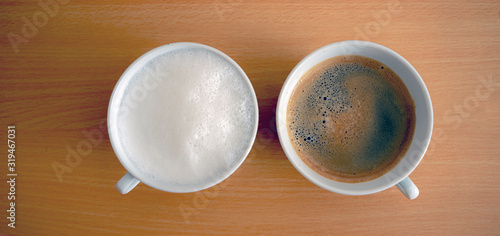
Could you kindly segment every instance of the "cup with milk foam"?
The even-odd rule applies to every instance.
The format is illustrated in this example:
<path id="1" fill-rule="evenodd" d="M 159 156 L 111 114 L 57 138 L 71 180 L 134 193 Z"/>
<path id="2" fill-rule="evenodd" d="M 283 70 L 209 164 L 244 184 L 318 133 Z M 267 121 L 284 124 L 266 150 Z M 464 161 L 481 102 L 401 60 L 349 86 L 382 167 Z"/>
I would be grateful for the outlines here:
<path id="1" fill-rule="evenodd" d="M 128 193 L 140 182 L 157 189 L 169 192 L 192 192 L 206 189 L 219 183 L 231 175 L 242 163 L 250 151 L 256 136 L 258 121 L 258 107 L 255 93 L 248 77 L 236 62 L 219 50 L 202 44 L 182 42 L 161 46 L 150 51 L 141 56 L 128 67 L 117 82 L 110 99 L 107 122 L 110 141 L 118 159 L 128 172 L 115 185 L 122 194 Z"/>

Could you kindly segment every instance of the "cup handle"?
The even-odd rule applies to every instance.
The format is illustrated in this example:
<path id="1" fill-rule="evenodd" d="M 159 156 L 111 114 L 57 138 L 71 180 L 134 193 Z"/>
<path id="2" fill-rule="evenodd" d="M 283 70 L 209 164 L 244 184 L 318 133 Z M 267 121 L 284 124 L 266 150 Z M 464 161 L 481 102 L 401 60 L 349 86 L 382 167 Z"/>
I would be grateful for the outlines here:
<path id="1" fill-rule="evenodd" d="M 128 172 L 117 182 L 116 187 L 121 194 L 126 194 L 132 190 L 134 188 L 141 182 L 129 173 Z"/>
<path id="2" fill-rule="evenodd" d="M 407 177 L 404 179 L 396 185 L 401 192 L 408 198 L 411 200 L 412 200 L 418 197 L 419 193 L 419 189 L 417 187 L 411 180 L 409 177 Z"/>

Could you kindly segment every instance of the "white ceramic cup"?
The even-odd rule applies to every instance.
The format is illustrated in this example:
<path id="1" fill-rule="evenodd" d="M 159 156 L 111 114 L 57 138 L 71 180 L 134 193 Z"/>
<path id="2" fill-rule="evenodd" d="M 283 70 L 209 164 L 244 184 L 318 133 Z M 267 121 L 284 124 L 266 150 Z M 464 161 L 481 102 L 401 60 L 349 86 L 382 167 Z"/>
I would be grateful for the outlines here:
<path id="1" fill-rule="evenodd" d="M 128 172 L 117 182 L 116 186 L 120 193 L 125 194 L 132 190 L 140 181 L 151 187 L 164 191 L 181 193 L 199 191 L 213 186 L 221 182 L 232 174 L 243 162 L 250 151 L 256 136 L 258 123 L 258 106 L 256 96 L 250 81 L 247 76 L 238 64 L 227 55 L 216 49 L 202 44 L 185 42 L 179 42 L 158 47 L 144 54 L 135 61 L 127 68 L 118 81 L 111 96 L 108 111 L 107 123 L 109 136 L 111 144 L 118 159 Z M 121 118 L 120 114 L 127 114 L 121 110 L 122 108 L 121 104 L 124 93 L 134 75 L 143 68 L 149 62 L 161 55 L 171 51 L 182 49 L 193 49 L 193 48 L 205 50 L 213 53 L 223 58 L 236 69 L 247 84 L 253 99 L 254 111 L 253 110 L 255 119 L 253 120 L 251 137 L 249 142 L 246 146 L 246 149 L 233 167 L 226 172 L 215 176 L 210 176 L 210 181 L 202 184 L 186 186 L 173 186 L 164 183 L 167 181 L 160 181 L 142 173 L 131 163 L 130 158 L 126 154 L 119 139 L 119 134 L 117 124 L 117 120 Z M 146 91 L 152 86 L 148 86 L 148 83 L 139 83 L 144 85 Z M 136 162 L 140 162 L 140 158 L 136 157 L 132 157 Z M 135 112 L 131 108 L 129 112 Z"/>
<path id="2" fill-rule="evenodd" d="M 433 123 L 433 114 L 431 100 L 423 80 L 410 63 L 397 53 L 388 48 L 375 43 L 363 41 L 342 41 L 322 47 L 311 53 L 296 65 L 287 78 L 281 90 L 277 104 L 277 128 L 280 141 L 286 155 L 295 168 L 305 177 L 320 187 L 338 193 L 350 195 L 362 195 L 375 193 L 396 185 L 407 198 L 414 199 L 420 194 L 418 189 L 408 176 L 415 169 L 422 159 L 431 139 Z M 343 55 L 359 55 L 377 60 L 391 68 L 402 80 L 408 89 L 415 103 L 416 123 L 413 140 L 405 156 L 392 170 L 378 178 L 369 181 L 358 183 L 348 183 L 336 181 L 325 177 L 316 172 L 303 162 L 292 146 L 288 135 L 286 121 L 287 107 L 292 93 L 298 82 L 310 68 L 327 59 Z"/>

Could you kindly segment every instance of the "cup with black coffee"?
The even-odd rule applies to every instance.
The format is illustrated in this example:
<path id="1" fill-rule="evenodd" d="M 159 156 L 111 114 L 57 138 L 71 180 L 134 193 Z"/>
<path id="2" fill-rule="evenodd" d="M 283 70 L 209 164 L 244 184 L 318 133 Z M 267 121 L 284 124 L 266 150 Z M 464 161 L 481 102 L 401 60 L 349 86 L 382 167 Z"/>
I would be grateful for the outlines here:
<path id="1" fill-rule="evenodd" d="M 422 159 L 431 138 L 433 119 L 432 106 L 429 94 L 421 77 L 408 61 L 390 49 L 374 43 L 362 41 L 344 41 L 325 46 L 308 55 L 294 68 L 283 85 L 277 105 L 277 124 L 280 141 L 287 156 L 296 169 L 308 179 L 319 186 L 334 192 L 351 195 L 361 195 L 375 193 L 396 185 L 408 198 L 413 199 L 419 195 L 418 189 L 408 177 Z"/>

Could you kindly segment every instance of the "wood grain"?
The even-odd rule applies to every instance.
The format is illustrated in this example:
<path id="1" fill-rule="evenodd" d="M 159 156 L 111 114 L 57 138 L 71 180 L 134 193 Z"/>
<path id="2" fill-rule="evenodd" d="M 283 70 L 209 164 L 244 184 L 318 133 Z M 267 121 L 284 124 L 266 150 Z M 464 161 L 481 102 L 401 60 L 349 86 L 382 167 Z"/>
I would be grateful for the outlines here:
<path id="1" fill-rule="evenodd" d="M 47 14 L 37 1 L 7 1 L 0 2 L 0 107 L 1 143 L 7 143 L 7 125 L 16 125 L 16 229 L 7 228 L 7 146 L 1 147 L 0 217 L 0 233 L 12 235 L 179 234 L 363 234 L 474 235 L 500 233 L 500 144 L 500 79 L 499 75 L 500 29 L 500 3 L 496 1 L 374 1 L 361 0 L 347 1 L 257 1 L 235 0 L 191 1 L 65 1 L 49 6 L 53 16 Z M 317 48 L 339 40 L 364 39 L 384 45 L 401 54 L 419 71 L 429 90 L 434 105 L 435 125 L 431 146 L 421 164 L 410 176 L 420 189 L 420 197 L 410 202 L 395 188 L 366 196 L 346 196 L 326 191 L 309 182 L 292 166 L 282 151 L 274 127 L 274 112 L 280 89 L 289 72 L 305 56 Z M 107 107 L 113 87 L 124 70 L 140 55 L 157 46 L 180 41 L 198 42 L 215 47 L 233 58 L 247 73 L 256 91 L 260 112 L 259 133 L 250 156 L 231 177 L 216 187 L 196 193 L 180 194 L 162 192 L 141 184 L 127 195 L 120 195 L 114 184 L 126 172 L 113 153 L 106 131 L 98 126 L 106 117 Z M 67 156 L 73 165 L 59 180 L 53 168 L 54 163 L 68 165 Z M 16 53 L 8 37 L 10 32 L 24 38 Z M 34 15 L 38 26 L 35 33 L 22 30 L 26 19 L 32 23 Z M 80 151 L 77 157 L 72 157 L 69 150 Z M 84 134 L 93 131 L 94 142 Z M 399 10 L 391 13 L 391 6 Z"/>

